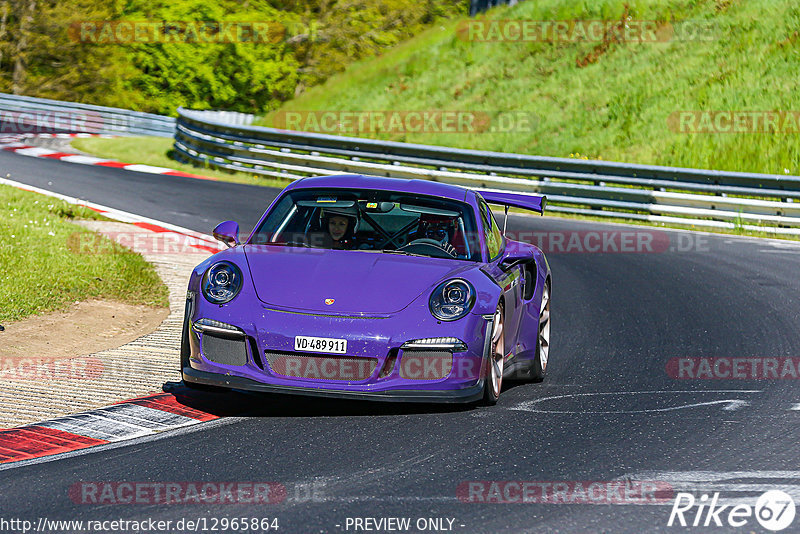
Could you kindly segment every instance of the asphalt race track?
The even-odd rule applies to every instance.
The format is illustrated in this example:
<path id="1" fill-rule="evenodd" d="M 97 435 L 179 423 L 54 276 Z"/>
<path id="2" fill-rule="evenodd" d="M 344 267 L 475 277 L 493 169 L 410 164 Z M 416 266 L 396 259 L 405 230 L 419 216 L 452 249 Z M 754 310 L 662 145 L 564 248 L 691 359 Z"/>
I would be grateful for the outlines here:
<path id="1" fill-rule="evenodd" d="M 424 531 L 485 532 L 642 532 L 686 530 L 667 526 L 673 498 L 657 503 L 610 497 L 603 503 L 585 503 L 570 493 L 569 503 L 472 502 L 491 493 L 467 485 L 467 481 L 498 481 L 507 491 L 515 482 L 564 483 L 572 491 L 578 483 L 652 481 L 676 491 L 712 487 L 725 502 L 751 499 L 778 486 L 799 499 L 800 390 L 796 378 L 673 379 L 675 358 L 778 359 L 800 356 L 800 243 L 764 241 L 550 218 L 514 216 L 508 230 L 567 236 L 597 232 L 611 241 L 615 232 L 647 232 L 661 247 L 657 251 L 595 252 L 545 248 L 553 273 L 553 314 L 552 349 L 547 379 L 541 384 L 507 384 L 497 407 L 395 405 L 236 394 L 218 400 L 248 413 L 148 438 L 1 470 L 0 514 L 26 519 L 101 520 L 278 518 L 279 532 L 365 532 L 367 523 L 357 530 L 355 518 L 410 518 L 413 528 L 419 518 L 444 518 L 441 524 L 425 521 Z M 69 164 L 0 152 L 0 172 L 13 180 L 208 233 L 219 220 L 235 219 L 248 231 L 277 192 L 270 189 Z M 70 497 L 70 489 L 86 481 L 143 482 L 276 482 L 286 487 L 286 498 L 276 504 L 83 504 Z M 695 526 L 689 532 L 764 532 L 754 516 L 744 528 Z M 800 518 L 785 532 L 800 531 Z"/>

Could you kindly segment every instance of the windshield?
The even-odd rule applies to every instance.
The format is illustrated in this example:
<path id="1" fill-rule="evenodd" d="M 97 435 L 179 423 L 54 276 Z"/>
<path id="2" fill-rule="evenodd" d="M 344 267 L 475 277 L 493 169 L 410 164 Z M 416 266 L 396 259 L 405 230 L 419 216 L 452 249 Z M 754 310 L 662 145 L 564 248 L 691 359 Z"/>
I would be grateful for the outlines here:
<path id="1" fill-rule="evenodd" d="M 472 209 L 468 204 L 451 200 L 402 192 L 348 189 L 304 189 L 287 193 L 270 212 L 251 239 L 250 244 L 265 244 L 414 255 L 475 261 L 482 261 Z"/>

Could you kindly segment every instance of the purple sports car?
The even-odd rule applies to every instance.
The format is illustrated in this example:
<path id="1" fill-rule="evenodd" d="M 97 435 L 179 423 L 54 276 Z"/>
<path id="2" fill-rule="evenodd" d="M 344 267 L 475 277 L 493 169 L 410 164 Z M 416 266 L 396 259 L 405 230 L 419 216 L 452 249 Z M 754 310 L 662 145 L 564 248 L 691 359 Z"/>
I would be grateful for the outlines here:
<path id="1" fill-rule="evenodd" d="M 197 388 L 224 388 L 333 397 L 422 402 L 497 402 L 504 376 L 541 381 L 544 377 L 549 354 L 551 273 L 545 255 L 535 246 L 506 239 L 487 204 L 491 203 L 543 212 L 545 197 L 475 190 L 428 181 L 346 175 L 300 179 L 283 190 L 264 214 L 246 241 L 240 243 L 238 223 L 227 221 L 216 227 L 213 236 L 232 247 L 209 258 L 195 268 L 189 281 L 180 360 L 185 385 Z"/>

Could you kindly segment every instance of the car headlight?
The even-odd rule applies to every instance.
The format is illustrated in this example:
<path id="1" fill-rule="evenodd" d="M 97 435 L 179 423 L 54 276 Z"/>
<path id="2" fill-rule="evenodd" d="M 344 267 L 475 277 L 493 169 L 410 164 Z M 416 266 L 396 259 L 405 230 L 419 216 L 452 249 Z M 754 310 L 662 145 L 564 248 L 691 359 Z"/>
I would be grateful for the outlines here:
<path id="1" fill-rule="evenodd" d="M 443 283 L 436 287 L 431 296 L 429 302 L 429 307 L 433 316 L 442 321 L 453 321 L 464 317 L 471 309 L 475 300 L 475 291 L 472 285 L 465 280 L 459 279 L 454 279 Z"/>
<path id="2" fill-rule="evenodd" d="M 223 304 L 228 302 L 238 295 L 241 289 L 243 279 L 241 271 L 237 266 L 232 263 L 226 261 L 222 261 L 214 264 L 207 270 L 203 278 L 202 285 L 202 290 L 203 294 L 208 301 L 217 304 Z"/>

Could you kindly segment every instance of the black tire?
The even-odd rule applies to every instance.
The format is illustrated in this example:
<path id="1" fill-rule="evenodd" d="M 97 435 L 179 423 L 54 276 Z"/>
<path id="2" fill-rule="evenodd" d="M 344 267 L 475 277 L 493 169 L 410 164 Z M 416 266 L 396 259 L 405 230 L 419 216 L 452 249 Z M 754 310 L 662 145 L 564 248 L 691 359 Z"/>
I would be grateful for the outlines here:
<path id="1" fill-rule="evenodd" d="M 496 309 L 495 318 L 493 321 L 488 353 L 484 359 L 484 395 L 482 404 L 488 406 L 492 406 L 496 404 L 499 398 L 502 388 L 504 364 L 504 307 L 501 300 Z M 497 346 L 494 339 L 497 334 L 498 322 L 499 317 L 499 337 L 498 341 L 501 355 L 501 363 L 499 366 L 499 378 L 498 375 L 498 366 L 493 363 L 496 354 Z"/>
<path id="2" fill-rule="evenodd" d="M 531 379 L 535 382 L 542 382 L 546 376 L 547 364 L 549 360 L 550 336 L 550 280 L 547 280 L 544 287 L 543 294 L 543 299 L 547 299 L 540 308 L 538 331 L 536 347 L 536 356 L 530 371 L 531 375 Z"/>

